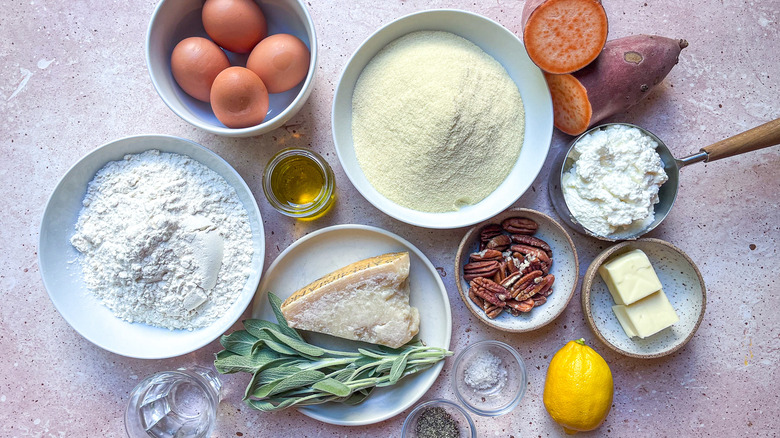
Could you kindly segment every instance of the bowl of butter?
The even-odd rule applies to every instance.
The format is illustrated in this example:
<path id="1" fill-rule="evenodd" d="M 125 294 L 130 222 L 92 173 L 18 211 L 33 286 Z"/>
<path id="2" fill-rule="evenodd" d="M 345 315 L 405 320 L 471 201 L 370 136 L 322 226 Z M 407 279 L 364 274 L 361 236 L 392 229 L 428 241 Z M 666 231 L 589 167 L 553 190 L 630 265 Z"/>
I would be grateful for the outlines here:
<path id="1" fill-rule="evenodd" d="M 682 250 L 663 240 L 650 238 L 620 243 L 608 248 L 596 257 L 587 270 L 584 277 L 581 297 L 583 311 L 589 326 L 597 337 L 609 347 L 619 353 L 635 358 L 655 358 L 668 355 L 678 350 L 691 340 L 702 320 L 706 309 L 706 287 L 700 272 L 693 261 Z"/>

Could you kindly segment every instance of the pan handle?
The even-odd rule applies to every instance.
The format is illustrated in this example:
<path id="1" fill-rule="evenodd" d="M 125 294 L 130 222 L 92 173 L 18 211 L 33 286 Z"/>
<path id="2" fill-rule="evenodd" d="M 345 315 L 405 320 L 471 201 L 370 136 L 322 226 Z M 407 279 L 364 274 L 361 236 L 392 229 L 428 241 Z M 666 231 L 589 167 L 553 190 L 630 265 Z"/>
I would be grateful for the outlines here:
<path id="1" fill-rule="evenodd" d="M 780 119 L 776 119 L 729 138 L 725 139 L 703 148 L 701 150 L 707 153 L 706 163 L 712 161 L 780 144 Z"/>

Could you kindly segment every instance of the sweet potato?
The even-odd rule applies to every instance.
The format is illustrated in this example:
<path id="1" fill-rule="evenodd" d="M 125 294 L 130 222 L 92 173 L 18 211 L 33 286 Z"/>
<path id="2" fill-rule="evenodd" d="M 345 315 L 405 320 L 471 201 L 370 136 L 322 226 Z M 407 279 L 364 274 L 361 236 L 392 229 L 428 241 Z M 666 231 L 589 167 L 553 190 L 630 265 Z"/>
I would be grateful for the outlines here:
<path id="1" fill-rule="evenodd" d="M 649 94 L 652 88 L 662 81 L 678 61 L 679 54 L 688 44 L 686 40 L 678 40 L 658 36 L 636 35 L 607 42 L 603 51 L 596 60 L 583 69 L 571 74 L 555 75 L 545 74 L 553 100 L 554 124 L 559 130 L 571 135 L 578 135 L 594 124 L 607 117 L 623 112 Z"/>
<path id="2" fill-rule="evenodd" d="M 558 74 L 570 73 L 585 67 L 599 55 L 607 40 L 608 26 L 607 16 L 600 0 L 527 0 L 522 13 L 523 39 L 529 58 L 541 69 L 549 73 Z"/>

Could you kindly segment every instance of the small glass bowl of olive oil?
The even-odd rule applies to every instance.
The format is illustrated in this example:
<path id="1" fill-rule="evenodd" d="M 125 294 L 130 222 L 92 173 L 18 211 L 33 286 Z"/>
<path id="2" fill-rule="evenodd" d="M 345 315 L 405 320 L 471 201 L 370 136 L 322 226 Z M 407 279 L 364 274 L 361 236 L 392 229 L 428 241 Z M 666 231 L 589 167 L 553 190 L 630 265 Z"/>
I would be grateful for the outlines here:
<path id="1" fill-rule="evenodd" d="M 268 201 L 277 211 L 291 217 L 310 220 L 318 218 L 325 214 L 332 205 L 335 197 L 335 179 L 332 170 L 326 161 L 318 154 L 312 150 L 300 148 L 289 148 L 279 151 L 270 161 L 263 172 L 263 190 Z"/>

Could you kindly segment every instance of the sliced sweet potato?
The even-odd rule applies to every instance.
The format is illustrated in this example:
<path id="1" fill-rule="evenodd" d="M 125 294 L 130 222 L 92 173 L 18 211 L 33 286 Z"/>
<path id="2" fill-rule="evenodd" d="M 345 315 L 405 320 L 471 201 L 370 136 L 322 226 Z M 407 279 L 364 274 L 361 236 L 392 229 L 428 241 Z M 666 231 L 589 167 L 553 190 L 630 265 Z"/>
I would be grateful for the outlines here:
<path id="1" fill-rule="evenodd" d="M 607 117 L 623 112 L 649 94 L 650 90 L 662 81 L 678 61 L 679 53 L 688 45 L 687 41 L 647 35 L 635 35 L 607 42 L 600 56 L 585 68 L 571 74 L 555 75 L 545 74 L 553 100 L 554 124 L 559 130 L 571 135 L 578 135 L 591 126 Z"/>
<path id="2" fill-rule="evenodd" d="M 549 73 L 558 74 L 570 73 L 585 67 L 599 55 L 607 40 L 608 26 L 606 13 L 599 0 L 527 0 L 522 13 L 523 39 L 529 58 L 541 69 Z"/>

